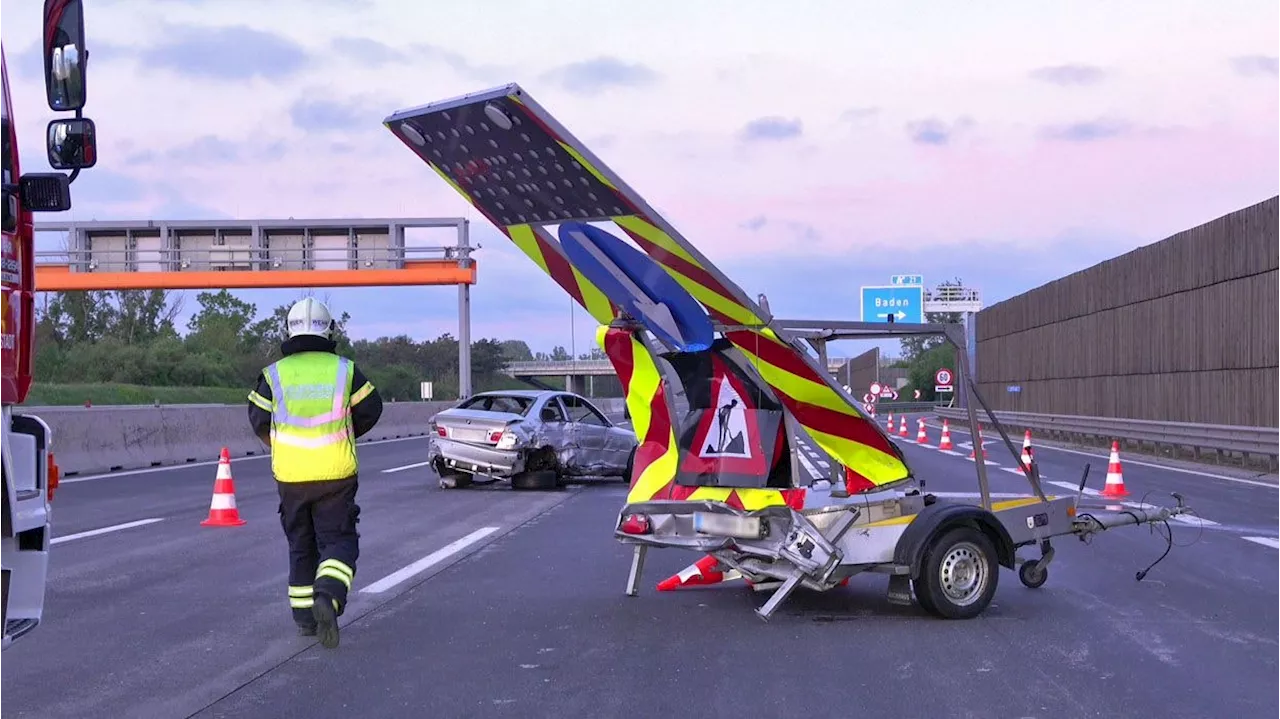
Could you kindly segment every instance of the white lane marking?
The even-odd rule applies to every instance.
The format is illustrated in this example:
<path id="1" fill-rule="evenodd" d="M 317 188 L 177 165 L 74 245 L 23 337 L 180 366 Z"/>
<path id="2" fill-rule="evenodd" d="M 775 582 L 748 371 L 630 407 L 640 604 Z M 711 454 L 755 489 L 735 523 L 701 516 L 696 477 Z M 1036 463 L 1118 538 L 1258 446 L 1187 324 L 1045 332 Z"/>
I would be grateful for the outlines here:
<path id="1" fill-rule="evenodd" d="M 471 545 L 497 531 L 500 528 L 491 526 L 481 528 L 473 532 L 365 587 L 361 591 L 365 593 L 379 593 L 384 592 L 439 563 L 462 551 Z"/>
<path id="2" fill-rule="evenodd" d="M 1050 480 L 1045 483 L 1069 490 L 1074 493 L 1078 491 L 1078 484 L 1074 484 L 1067 482 Z M 1087 496 L 1100 496 L 1100 491 L 1092 488 L 1086 487 L 1082 492 Z"/>
<path id="3" fill-rule="evenodd" d="M 1001 467 L 1002 470 L 1016 475 L 1025 477 L 1026 475 L 1024 471 L 1020 468 L 1016 467 Z M 1043 475 L 1041 475 L 1042 480 L 1043 479 Z"/>
<path id="4" fill-rule="evenodd" d="M 1280 539 L 1267 537 L 1259 537 L 1254 536 L 1250 537 L 1242 537 L 1247 541 L 1264 546 L 1270 547 L 1276 549 L 1280 549 Z"/>
<path id="5" fill-rule="evenodd" d="M 824 479 L 823 475 L 819 473 L 807 456 L 802 453 L 798 455 L 801 462 L 813 480 Z"/>
<path id="6" fill-rule="evenodd" d="M 1168 465 L 1159 464 L 1127 458 L 1122 458 L 1122 464 L 1130 464 L 1229 481 L 1267 488 L 1280 491 L 1280 484 L 1228 476 Z M 1040 449 L 1071 453 L 1096 458 L 1102 460 L 1109 460 L 1109 455 L 1102 455 L 1091 452 L 1058 447 L 1050 445 L 1040 445 Z M 967 432 L 966 430 L 955 429 L 952 431 Z"/>
<path id="7" fill-rule="evenodd" d="M 950 455 L 955 456 L 962 456 L 961 453 L 953 450 L 937 450 L 941 453 Z"/>
<path id="8" fill-rule="evenodd" d="M 219 460 L 204 461 L 169 465 L 164 466 L 130 470 L 123 470 L 92 475 L 65 477 L 59 479 L 59 486 L 101 479 L 138 475 L 170 471 L 193 467 L 213 466 L 218 464 Z M 368 446 L 426 438 L 425 436 L 394 438 L 357 443 L 357 449 Z M 266 459 L 270 457 L 269 453 L 249 456 L 232 458 L 231 463 L 246 461 Z"/>
<path id="9" fill-rule="evenodd" d="M 430 461 L 422 461 L 424 462 L 419 462 L 391 468 L 381 470 L 382 473 L 393 473 L 415 468 L 426 466 L 430 465 Z"/>
<path id="10" fill-rule="evenodd" d="M 82 532 L 67 535 L 53 538 L 49 541 L 51 545 L 104 534 L 151 524 L 163 521 L 164 518 L 149 518 Z"/>

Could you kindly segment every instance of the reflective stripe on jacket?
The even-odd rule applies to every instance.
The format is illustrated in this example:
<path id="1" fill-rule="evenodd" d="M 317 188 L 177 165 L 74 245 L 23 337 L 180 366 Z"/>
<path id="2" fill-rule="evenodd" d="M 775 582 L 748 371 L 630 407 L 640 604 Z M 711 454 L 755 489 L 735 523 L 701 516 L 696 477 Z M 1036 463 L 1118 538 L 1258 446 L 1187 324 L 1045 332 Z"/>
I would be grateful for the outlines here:
<path id="1" fill-rule="evenodd" d="M 280 482 L 324 481 L 352 477 L 358 470 L 354 432 L 351 419 L 352 362 L 346 358 L 326 352 L 302 352 L 282 358 L 263 370 L 271 391 L 271 446 L 273 475 Z"/>

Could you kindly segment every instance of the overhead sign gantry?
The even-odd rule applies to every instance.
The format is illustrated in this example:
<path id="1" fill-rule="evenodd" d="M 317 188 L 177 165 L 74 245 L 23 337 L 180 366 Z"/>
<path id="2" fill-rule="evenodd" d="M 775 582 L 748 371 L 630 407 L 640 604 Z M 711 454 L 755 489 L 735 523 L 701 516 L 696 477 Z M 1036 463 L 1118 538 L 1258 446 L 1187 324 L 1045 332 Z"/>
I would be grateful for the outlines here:
<path id="1" fill-rule="evenodd" d="M 459 305 L 459 392 L 464 397 L 471 393 L 470 330 L 470 286 L 476 283 L 476 262 L 471 256 L 468 219 L 462 218 L 341 218 L 337 219 L 290 219 L 49 222 L 36 224 L 36 233 L 64 232 L 63 249 L 36 251 L 36 291 L 63 291 L 159 289 L 238 289 L 457 285 Z M 430 246 L 406 242 L 406 230 L 454 230 L 454 242 Z"/>

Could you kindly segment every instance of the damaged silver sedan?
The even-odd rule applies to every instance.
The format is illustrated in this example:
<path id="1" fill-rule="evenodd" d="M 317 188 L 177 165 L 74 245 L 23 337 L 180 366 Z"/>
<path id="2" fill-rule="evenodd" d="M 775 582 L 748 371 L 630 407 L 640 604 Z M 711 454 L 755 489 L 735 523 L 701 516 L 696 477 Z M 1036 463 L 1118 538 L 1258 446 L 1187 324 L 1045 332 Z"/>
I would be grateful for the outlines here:
<path id="1" fill-rule="evenodd" d="M 541 390 L 516 390 L 479 393 L 432 417 L 430 430 L 429 463 L 440 477 L 440 488 L 458 488 L 500 480 L 509 481 L 514 489 L 548 489 L 563 485 L 571 477 L 618 477 L 627 482 L 638 443 L 632 430 L 616 426 L 584 397 L 568 392 Z"/>

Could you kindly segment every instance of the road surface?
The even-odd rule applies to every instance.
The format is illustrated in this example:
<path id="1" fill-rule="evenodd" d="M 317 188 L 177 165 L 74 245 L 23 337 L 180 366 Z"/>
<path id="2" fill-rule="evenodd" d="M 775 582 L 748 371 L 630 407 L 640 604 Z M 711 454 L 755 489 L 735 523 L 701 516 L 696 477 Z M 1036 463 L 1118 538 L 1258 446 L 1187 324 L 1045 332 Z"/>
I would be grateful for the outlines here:
<path id="1" fill-rule="evenodd" d="M 249 458 L 232 463 L 238 504 L 247 525 L 230 528 L 203 528 L 216 468 L 206 465 L 82 479 L 61 486 L 56 502 L 56 531 L 45 624 L 2 655 L 5 717 L 503 717 L 742 716 L 1011 717 L 1275 717 L 1277 693 L 1277 488 L 1129 464 L 1124 475 L 1133 501 L 1167 502 L 1167 492 L 1180 491 L 1210 524 L 1174 523 L 1174 551 L 1140 583 L 1133 576 L 1161 555 L 1165 542 L 1146 527 L 1115 530 L 1087 545 L 1062 539 L 1045 587 L 1029 591 L 1005 570 L 991 609 L 977 619 L 954 623 L 886 603 L 884 577 L 856 576 L 848 587 L 823 594 L 798 592 L 766 624 L 751 611 L 766 599 L 737 583 L 658 594 L 653 585 L 697 558 L 677 552 L 651 552 L 639 598 L 623 596 L 629 553 L 609 536 L 626 487 L 607 480 L 552 492 L 513 492 L 504 487 L 441 491 L 425 460 L 424 438 L 370 444 L 361 448 L 361 554 L 353 598 L 336 651 L 295 635 L 286 602 L 286 554 L 267 460 Z M 939 452 L 935 427 L 928 447 L 915 446 L 913 437 L 900 443 L 930 492 L 968 493 L 975 487 L 965 434 L 955 432 L 956 454 Z M 1083 455 L 1037 448 L 1049 490 L 1066 492 L 1079 478 Z M 1007 450 L 989 444 L 993 493 L 1028 493 Z M 821 453 L 805 447 L 806 468 L 823 475 Z M 1107 461 L 1095 459 L 1090 486 L 1101 488 Z"/>

